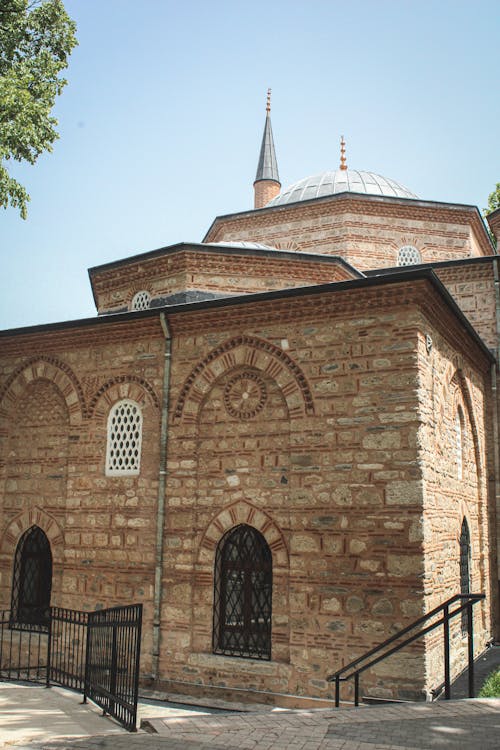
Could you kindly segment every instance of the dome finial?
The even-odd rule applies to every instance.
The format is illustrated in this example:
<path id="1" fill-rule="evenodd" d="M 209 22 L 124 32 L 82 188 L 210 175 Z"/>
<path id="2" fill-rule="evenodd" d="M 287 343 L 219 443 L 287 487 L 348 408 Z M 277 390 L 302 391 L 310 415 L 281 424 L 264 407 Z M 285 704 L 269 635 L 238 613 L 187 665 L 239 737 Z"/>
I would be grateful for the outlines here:
<path id="1" fill-rule="evenodd" d="M 271 88 L 268 88 L 267 93 L 266 111 L 269 115 L 271 108 Z"/>
<path id="2" fill-rule="evenodd" d="M 345 153 L 345 142 L 343 134 L 341 137 L 340 146 L 341 155 L 340 158 L 340 170 L 347 170 L 346 158 Z"/>

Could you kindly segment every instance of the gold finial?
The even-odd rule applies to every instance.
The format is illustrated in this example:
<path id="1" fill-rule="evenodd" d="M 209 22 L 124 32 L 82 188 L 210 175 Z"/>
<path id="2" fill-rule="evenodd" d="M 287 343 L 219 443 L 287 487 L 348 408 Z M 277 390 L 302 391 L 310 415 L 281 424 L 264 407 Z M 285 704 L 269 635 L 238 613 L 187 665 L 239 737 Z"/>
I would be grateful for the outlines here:
<path id="1" fill-rule="evenodd" d="M 267 96 L 266 111 L 269 115 L 271 108 L 271 88 L 268 88 L 267 92 Z"/>
<path id="2" fill-rule="evenodd" d="M 340 144 L 341 148 L 340 167 L 341 170 L 347 170 L 347 167 L 345 153 L 345 142 L 344 137 L 342 134 Z"/>

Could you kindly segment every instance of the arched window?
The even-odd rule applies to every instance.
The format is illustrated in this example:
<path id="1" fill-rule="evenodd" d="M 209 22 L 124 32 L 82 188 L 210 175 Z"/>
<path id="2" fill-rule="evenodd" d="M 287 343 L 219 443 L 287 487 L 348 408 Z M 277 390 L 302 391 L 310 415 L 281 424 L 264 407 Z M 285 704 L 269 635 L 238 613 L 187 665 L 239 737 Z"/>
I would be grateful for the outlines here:
<path id="1" fill-rule="evenodd" d="M 48 622 L 49 614 L 52 579 L 52 557 L 49 542 L 45 533 L 35 524 L 22 535 L 15 552 L 11 605 L 11 617 L 14 624 L 25 625 L 44 625 Z"/>
<path id="2" fill-rule="evenodd" d="M 464 517 L 462 524 L 459 544 L 460 552 L 460 594 L 470 594 L 470 559 L 471 555 L 470 542 L 470 535 L 467 521 Z M 461 617 L 461 623 L 462 633 L 465 634 L 468 629 L 468 615 L 467 610 L 463 610 Z"/>
<path id="3" fill-rule="evenodd" d="M 464 422 L 463 413 L 461 408 L 459 405 L 455 417 L 455 448 L 457 472 L 457 478 L 462 480 L 463 474 L 463 452 Z"/>
<path id="4" fill-rule="evenodd" d="M 139 473 L 140 469 L 141 446 L 142 440 L 142 414 L 139 406 L 136 402 L 129 400 L 123 400 L 116 403 L 109 412 L 108 423 L 106 469 L 106 475 L 134 475 Z"/>
<path id="5" fill-rule="evenodd" d="M 248 525 L 239 525 L 224 536 L 219 543 L 216 554 L 215 569 L 213 644 L 214 653 L 243 657 L 266 659 L 271 659 L 272 566 L 272 557 L 270 549 L 262 534 Z"/>
<path id="6" fill-rule="evenodd" d="M 398 254 L 398 266 L 406 266 L 421 263 L 421 257 L 419 251 L 414 247 L 409 245 L 405 245 L 399 249 Z"/>
<path id="7" fill-rule="evenodd" d="M 144 310 L 150 308 L 151 294 L 145 290 L 141 290 L 135 294 L 132 300 L 131 305 L 131 310 Z"/>

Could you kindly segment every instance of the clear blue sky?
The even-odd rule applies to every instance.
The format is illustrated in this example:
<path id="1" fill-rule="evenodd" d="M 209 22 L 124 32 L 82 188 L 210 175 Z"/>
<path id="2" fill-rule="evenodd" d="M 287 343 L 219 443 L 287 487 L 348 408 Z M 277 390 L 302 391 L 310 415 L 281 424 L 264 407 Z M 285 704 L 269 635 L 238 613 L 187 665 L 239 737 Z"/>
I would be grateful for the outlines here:
<path id="1" fill-rule="evenodd" d="M 401 182 L 422 198 L 472 204 L 482 209 L 500 176 L 500 98 L 499 94 L 500 4 L 497 0 L 255 0 L 247 2 L 212 0 L 66 0 L 65 6 L 78 25 L 79 47 L 74 50 L 67 73 L 69 83 L 56 105 L 60 136 L 52 154 L 43 155 L 34 167 L 16 167 L 14 174 L 25 184 L 32 197 L 26 222 L 12 209 L 0 210 L 0 249 L 3 269 L 0 302 L 0 329 L 95 315 L 86 268 L 181 241 L 200 241 L 215 215 L 252 208 L 252 188 L 264 122 L 266 87 L 273 87 L 272 120 L 282 185 L 338 165 L 340 134 L 345 134 L 349 167 L 374 171 Z"/>

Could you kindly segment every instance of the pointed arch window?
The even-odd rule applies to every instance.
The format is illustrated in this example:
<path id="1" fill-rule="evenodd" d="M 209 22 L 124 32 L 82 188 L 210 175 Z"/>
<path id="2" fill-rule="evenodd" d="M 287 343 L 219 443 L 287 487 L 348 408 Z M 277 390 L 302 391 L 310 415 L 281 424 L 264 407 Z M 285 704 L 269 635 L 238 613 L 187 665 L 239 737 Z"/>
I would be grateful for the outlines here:
<path id="1" fill-rule="evenodd" d="M 11 617 L 14 625 L 36 625 L 43 626 L 48 623 L 50 612 L 50 602 L 52 582 L 52 556 L 48 539 L 45 533 L 38 526 L 34 525 L 23 534 L 17 546 L 15 554 L 11 603 Z"/>
<path id="2" fill-rule="evenodd" d="M 463 411 L 459 405 L 455 417 L 455 448 L 457 472 L 457 478 L 462 480 L 463 474 L 464 430 L 464 422 Z"/>
<path id="3" fill-rule="evenodd" d="M 139 475 L 141 454 L 142 434 L 142 413 L 138 404 L 130 400 L 121 400 L 111 408 L 108 419 L 107 451 L 106 460 L 106 474 L 111 476 L 124 475 Z"/>
<path id="4" fill-rule="evenodd" d="M 470 564 L 471 552 L 469 528 L 465 517 L 462 523 L 459 545 L 460 553 L 460 594 L 470 594 Z M 468 613 L 465 609 L 461 615 L 461 628 L 463 634 L 467 633 L 468 627 Z"/>
<path id="5" fill-rule="evenodd" d="M 254 528 L 247 525 L 239 525 L 224 536 L 217 547 L 215 567 L 213 641 L 213 653 L 249 658 L 264 659 L 271 659 L 272 570 L 272 558 L 271 551 L 263 535 Z"/>

